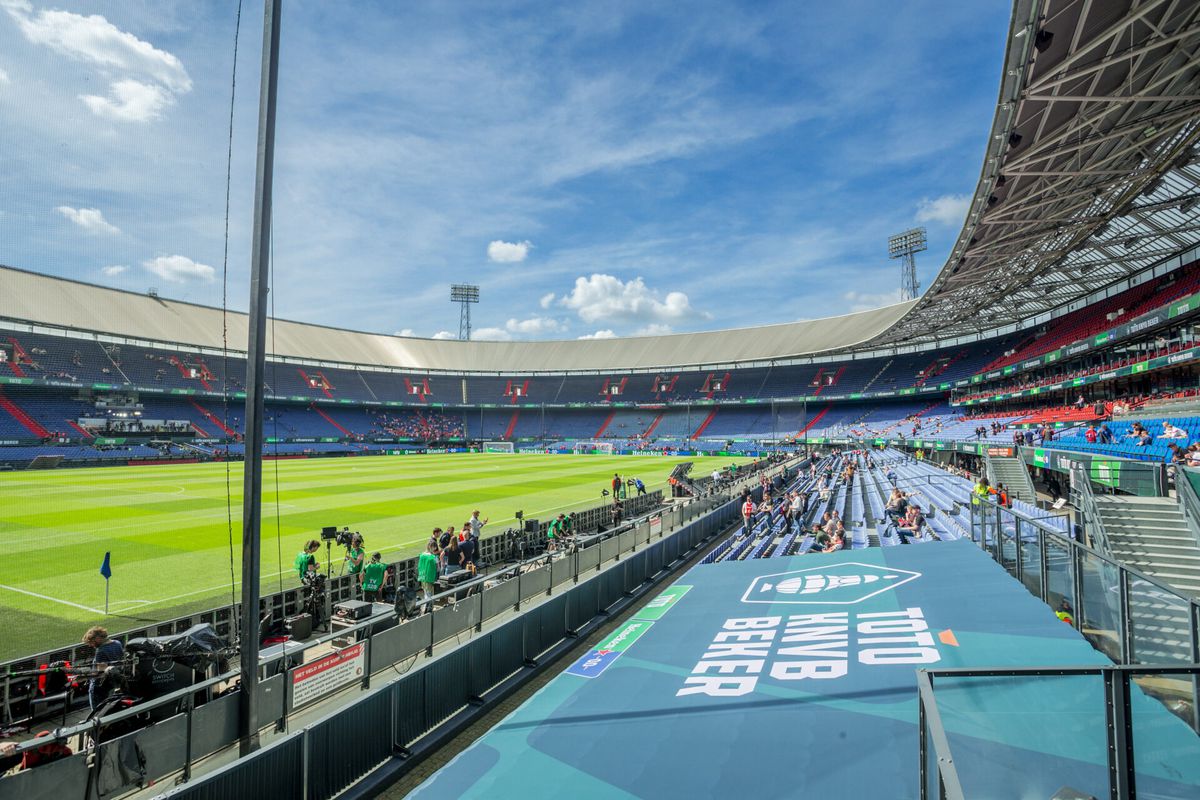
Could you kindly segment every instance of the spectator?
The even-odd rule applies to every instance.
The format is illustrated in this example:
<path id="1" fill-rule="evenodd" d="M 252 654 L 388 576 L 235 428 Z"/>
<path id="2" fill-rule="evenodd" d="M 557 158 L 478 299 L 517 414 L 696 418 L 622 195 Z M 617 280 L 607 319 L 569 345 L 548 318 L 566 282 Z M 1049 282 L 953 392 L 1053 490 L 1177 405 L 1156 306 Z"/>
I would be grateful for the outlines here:
<path id="1" fill-rule="evenodd" d="M 756 509 L 752 496 L 747 492 L 744 497 L 741 513 L 743 518 L 743 535 L 749 535 L 752 529 L 752 522 Z"/>
<path id="2" fill-rule="evenodd" d="M 490 517 L 485 519 L 480 519 L 480 510 L 474 510 L 468 523 L 470 527 L 471 536 L 477 540 L 481 538 L 481 532 L 483 527 L 490 521 Z"/>
<path id="3" fill-rule="evenodd" d="M 1094 424 L 1090 424 L 1085 432 L 1084 437 L 1087 442 L 1094 443 L 1097 441 L 1098 434 Z"/>
<path id="4" fill-rule="evenodd" d="M 1113 436 L 1111 431 L 1106 423 L 1102 423 L 1097 433 L 1097 441 L 1101 444 L 1111 444 L 1113 440 Z"/>
<path id="5" fill-rule="evenodd" d="M 903 544 L 909 544 L 909 538 L 921 538 L 922 530 L 925 523 L 924 517 L 919 506 L 915 505 L 910 505 L 904 518 L 899 523 L 897 527 L 898 534 Z"/>

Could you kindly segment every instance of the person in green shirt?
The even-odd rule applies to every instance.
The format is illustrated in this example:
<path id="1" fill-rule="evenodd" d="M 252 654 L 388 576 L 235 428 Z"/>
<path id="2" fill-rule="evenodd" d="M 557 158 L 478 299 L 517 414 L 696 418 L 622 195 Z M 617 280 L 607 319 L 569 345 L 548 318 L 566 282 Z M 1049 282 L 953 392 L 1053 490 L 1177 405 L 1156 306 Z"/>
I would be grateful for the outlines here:
<path id="1" fill-rule="evenodd" d="M 365 561 L 365 549 L 363 546 L 363 539 L 361 535 L 356 533 L 352 538 L 345 557 L 345 570 L 347 574 L 354 575 L 360 575 L 364 567 Z"/>
<path id="2" fill-rule="evenodd" d="M 316 540 L 309 540 L 301 552 L 297 554 L 294 560 L 294 567 L 296 570 L 298 578 L 303 579 L 310 569 L 314 571 L 319 570 L 319 564 L 316 559 L 314 554 L 320 549 L 320 543 Z"/>
<path id="3" fill-rule="evenodd" d="M 423 591 L 423 600 L 427 603 L 431 600 L 438 577 L 438 546 L 431 541 L 427 546 L 427 551 L 421 554 L 418 560 L 418 580 Z"/>
<path id="4" fill-rule="evenodd" d="M 552 552 L 556 551 L 559 544 L 564 542 L 569 537 L 571 532 L 569 519 L 564 514 L 560 513 L 555 519 L 551 521 L 547 529 L 547 551 Z"/>
<path id="5" fill-rule="evenodd" d="M 375 602 L 379 597 L 386 580 L 388 566 L 382 562 L 382 556 L 380 552 L 376 552 L 371 556 L 371 560 L 362 568 L 361 581 L 365 600 L 369 602 Z"/>

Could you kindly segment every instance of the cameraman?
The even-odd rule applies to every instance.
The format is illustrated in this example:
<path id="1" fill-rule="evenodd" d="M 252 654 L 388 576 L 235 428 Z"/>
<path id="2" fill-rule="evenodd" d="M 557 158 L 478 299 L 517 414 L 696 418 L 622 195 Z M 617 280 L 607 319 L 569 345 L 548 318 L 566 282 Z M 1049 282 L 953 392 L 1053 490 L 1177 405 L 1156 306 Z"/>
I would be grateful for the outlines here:
<path id="1" fill-rule="evenodd" d="M 346 573 L 355 576 L 360 576 L 360 580 L 365 561 L 365 550 L 363 546 L 363 536 L 359 533 L 354 533 L 351 537 L 350 542 L 346 545 L 347 551 L 345 558 L 345 569 Z"/>
<path id="2" fill-rule="evenodd" d="M 302 551 L 298 553 L 294 560 L 294 568 L 296 569 L 298 577 L 303 580 L 310 570 L 316 572 L 319 568 L 319 563 L 314 555 L 320 548 L 320 542 L 316 540 L 309 540 L 305 545 Z"/>
<path id="3" fill-rule="evenodd" d="M 81 642 L 94 648 L 93 669 L 99 673 L 89 681 L 88 689 L 89 705 L 93 711 L 106 698 L 109 692 L 107 671 L 112 665 L 117 664 L 123 659 L 124 651 L 123 645 L 118 640 L 110 639 L 106 628 L 95 626 L 86 631 Z"/>

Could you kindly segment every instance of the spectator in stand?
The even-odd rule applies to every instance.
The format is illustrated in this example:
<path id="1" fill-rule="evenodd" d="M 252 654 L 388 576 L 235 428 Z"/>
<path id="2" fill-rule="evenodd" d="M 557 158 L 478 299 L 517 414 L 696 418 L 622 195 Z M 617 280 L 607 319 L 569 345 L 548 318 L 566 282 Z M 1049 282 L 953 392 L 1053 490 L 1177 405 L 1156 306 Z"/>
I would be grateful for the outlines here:
<path id="1" fill-rule="evenodd" d="M 1193 467 L 1200 467 L 1200 443 L 1194 443 L 1188 448 L 1187 452 L 1188 458 L 1187 465 Z"/>
<path id="2" fill-rule="evenodd" d="M 1168 439 L 1174 439 L 1186 441 L 1189 437 L 1187 431 L 1173 425 L 1168 421 L 1163 421 L 1163 432 L 1162 437 Z"/>
<path id="3" fill-rule="evenodd" d="M 897 530 L 899 536 L 903 544 L 909 544 L 909 538 L 921 538 L 922 529 L 925 523 L 924 517 L 919 506 L 915 505 L 910 505 L 904 518 L 898 523 Z"/>
<path id="4" fill-rule="evenodd" d="M 1113 434 L 1106 423 L 1102 423 L 1097 434 L 1097 441 L 1101 444 L 1111 444 L 1113 440 Z"/>
<path id="5" fill-rule="evenodd" d="M 1173 442 L 1167 445 L 1170 455 L 1172 465 L 1179 465 L 1186 464 L 1188 460 L 1188 452 Z"/>
<path id="6" fill-rule="evenodd" d="M 1135 446 L 1142 447 L 1150 446 L 1153 442 L 1153 438 L 1149 432 L 1144 427 L 1141 431 L 1137 441 L 1135 442 Z"/>
<path id="7" fill-rule="evenodd" d="M 743 524 L 743 535 L 749 535 L 752 528 L 752 522 L 756 509 L 752 496 L 747 492 L 745 495 L 742 507 Z"/>
<path id="8" fill-rule="evenodd" d="M 1098 434 L 1094 424 L 1090 424 L 1084 434 L 1085 440 L 1090 443 L 1096 443 Z"/>

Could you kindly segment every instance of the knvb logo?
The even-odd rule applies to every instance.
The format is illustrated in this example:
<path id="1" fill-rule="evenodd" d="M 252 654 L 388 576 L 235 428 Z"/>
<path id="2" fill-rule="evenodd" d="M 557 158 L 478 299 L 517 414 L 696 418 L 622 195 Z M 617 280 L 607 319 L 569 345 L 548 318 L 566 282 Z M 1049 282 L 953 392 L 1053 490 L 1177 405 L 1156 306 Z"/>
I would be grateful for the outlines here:
<path id="1" fill-rule="evenodd" d="M 747 603 L 836 604 L 848 605 L 858 603 L 912 581 L 922 575 L 918 572 L 877 565 L 850 562 L 762 576 L 753 581 L 741 600 Z"/>

